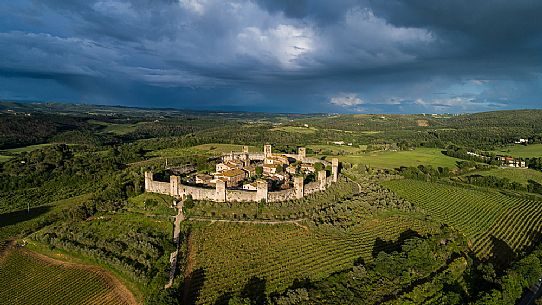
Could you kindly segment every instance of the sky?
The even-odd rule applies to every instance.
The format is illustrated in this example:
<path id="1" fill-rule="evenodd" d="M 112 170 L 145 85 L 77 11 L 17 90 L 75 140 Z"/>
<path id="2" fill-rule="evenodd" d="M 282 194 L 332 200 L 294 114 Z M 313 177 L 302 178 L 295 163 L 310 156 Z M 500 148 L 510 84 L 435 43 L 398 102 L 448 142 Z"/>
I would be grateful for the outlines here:
<path id="1" fill-rule="evenodd" d="M 384 0 L 277 0 L 273 1 L 257 0 L 116 0 L 106 1 L 84 0 L 2 0 L 0 4 L 0 99 L 46 101 L 151 107 L 169 107 L 182 109 L 308 113 L 454 113 L 533 108 L 542 108 L 542 1 L 538 0 Z"/>

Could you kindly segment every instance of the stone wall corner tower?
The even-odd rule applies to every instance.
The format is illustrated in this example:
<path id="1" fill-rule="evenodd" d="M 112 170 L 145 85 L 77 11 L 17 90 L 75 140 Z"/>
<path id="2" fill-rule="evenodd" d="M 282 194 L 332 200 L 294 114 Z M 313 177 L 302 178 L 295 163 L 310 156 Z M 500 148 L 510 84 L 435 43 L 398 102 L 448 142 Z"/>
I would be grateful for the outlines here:
<path id="1" fill-rule="evenodd" d="M 268 201 L 268 185 L 267 181 L 263 180 L 258 180 L 257 183 L 257 190 L 256 199 L 259 203 L 262 199 L 263 200 L 266 202 Z"/>
<path id="2" fill-rule="evenodd" d="M 264 145 L 264 157 L 267 158 L 271 156 L 272 152 L 272 146 L 268 144 Z"/>
<path id="3" fill-rule="evenodd" d="M 218 179 L 215 186 L 216 187 L 215 192 L 215 200 L 218 202 L 225 202 L 226 200 L 226 182 L 222 180 Z"/>
<path id="4" fill-rule="evenodd" d="M 332 172 L 333 182 L 337 182 L 338 180 L 338 167 L 339 165 L 338 158 L 332 158 Z"/>
<path id="5" fill-rule="evenodd" d="M 306 154 L 306 148 L 304 147 L 299 147 L 298 150 L 298 156 L 299 160 L 303 162 L 304 158 L 305 160 Z"/>
<path id="6" fill-rule="evenodd" d="M 301 176 L 297 176 L 295 177 L 294 178 L 294 186 L 296 199 L 300 199 L 303 198 L 304 194 L 304 178 Z"/>
<path id="7" fill-rule="evenodd" d="M 178 196 L 179 194 L 179 186 L 181 185 L 181 181 L 179 176 L 171 175 L 170 178 L 170 195 L 173 196 Z"/>
<path id="8" fill-rule="evenodd" d="M 151 185 L 153 180 L 153 173 L 150 171 L 145 171 L 144 176 L 145 190 L 147 191 L 151 189 Z"/>
<path id="9" fill-rule="evenodd" d="M 319 187 L 321 191 L 325 190 L 327 185 L 327 182 L 326 177 L 327 179 L 326 171 L 324 170 L 320 170 L 322 171 L 318 171 L 317 178 L 319 183 Z"/>

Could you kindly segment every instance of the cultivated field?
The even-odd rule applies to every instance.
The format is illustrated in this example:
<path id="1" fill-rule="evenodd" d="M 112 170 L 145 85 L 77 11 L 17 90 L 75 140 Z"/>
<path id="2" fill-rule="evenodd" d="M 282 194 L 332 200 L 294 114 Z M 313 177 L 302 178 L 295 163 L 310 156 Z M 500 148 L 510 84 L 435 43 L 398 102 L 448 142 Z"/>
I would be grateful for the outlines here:
<path id="1" fill-rule="evenodd" d="M 338 156 L 340 161 L 355 164 L 362 164 L 377 168 L 397 168 L 403 166 L 432 165 L 434 167 L 447 167 L 452 169 L 456 167 L 456 162 L 462 160 L 446 156 L 441 153 L 441 149 L 431 148 L 418 148 L 411 151 L 380 151 L 357 155 L 352 155 Z"/>
<path id="2" fill-rule="evenodd" d="M 195 221 L 190 244 L 192 278 L 190 287 L 192 296 L 199 296 L 197 304 L 210 304 L 230 291 L 235 293 L 252 287 L 247 286 L 247 282 L 256 280 L 262 283 L 267 292 L 284 290 L 296 280 L 310 279 L 315 280 L 327 277 L 332 273 L 352 267 L 355 261 L 361 259 L 366 262 L 371 261 L 376 239 L 393 240 L 398 238 L 399 234 L 411 229 L 420 233 L 432 232 L 437 229 L 434 225 L 411 216 L 392 215 L 369 218 L 365 223 L 346 230 L 325 229 L 299 224 L 282 224 L 276 225 L 266 224 L 206 222 Z M 386 243 L 378 243 L 378 250 L 384 250 Z"/>
<path id="3" fill-rule="evenodd" d="M 531 245 L 536 236 L 542 231 L 542 205 L 538 202 L 520 198 L 508 196 L 492 190 L 479 190 L 406 179 L 385 182 L 384 185 L 411 202 L 423 208 L 429 214 L 438 220 L 448 224 L 462 231 L 472 243 L 472 249 L 481 259 L 494 254 L 494 250 L 503 251 L 503 242 L 511 250 L 517 252 Z"/>
<path id="4" fill-rule="evenodd" d="M 12 250 L 4 257 L 0 259 L 0 303 L 13 305 L 22 304 L 60 305 L 83 304 L 135 304 L 133 296 L 113 278 L 100 268 L 66 263 L 41 256 L 27 250 Z"/>

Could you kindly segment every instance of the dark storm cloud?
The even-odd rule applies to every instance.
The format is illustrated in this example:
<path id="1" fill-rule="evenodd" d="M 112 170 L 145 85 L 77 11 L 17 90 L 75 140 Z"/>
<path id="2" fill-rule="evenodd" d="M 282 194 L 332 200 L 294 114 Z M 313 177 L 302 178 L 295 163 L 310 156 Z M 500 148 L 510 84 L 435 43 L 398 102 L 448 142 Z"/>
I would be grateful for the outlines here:
<path id="1" fill-rule="evenodd" d="M 354 1 L 272 1 L 164 0 L 100 1 L 24 0 L 0 4 L 0 98 L 43 99 L 150 106 L 219 109 L 219 108 L 302 112 L 389 112 L 474 111 L 513 108 L 540 107 L 542 55 L 542 22 L 537 20 L 542 14 L 542 4 L 538 1 L 430 1 L 426 0 Z M 23 89 L 25 83 L 31 84 L 31 89 Z"/>

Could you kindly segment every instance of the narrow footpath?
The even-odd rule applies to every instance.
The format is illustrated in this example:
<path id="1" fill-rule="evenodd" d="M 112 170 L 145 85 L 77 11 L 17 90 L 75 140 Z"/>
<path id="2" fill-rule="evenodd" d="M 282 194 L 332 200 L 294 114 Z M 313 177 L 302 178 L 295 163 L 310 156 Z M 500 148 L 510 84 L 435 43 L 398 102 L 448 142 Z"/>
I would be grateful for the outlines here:
<path id="1" fill-rule="evenodd" d="M 177 265 L 178 257 L 180 242 L 179 235 L 180 237 L 180 228 L 181 222 L 185 220 L 185 217 L 183 212 L 184 202 L 180 201 L 177 205 L 178 213 L 175 218 L 173 226 L 173 241 L 176 246 L 176 250 L 170 254 L 170 263 L 169 280 L 165 287 L 167 289 L 172 287 L 174 278 Z"/>

